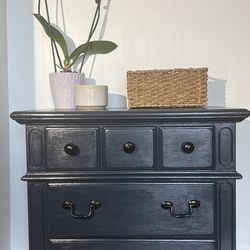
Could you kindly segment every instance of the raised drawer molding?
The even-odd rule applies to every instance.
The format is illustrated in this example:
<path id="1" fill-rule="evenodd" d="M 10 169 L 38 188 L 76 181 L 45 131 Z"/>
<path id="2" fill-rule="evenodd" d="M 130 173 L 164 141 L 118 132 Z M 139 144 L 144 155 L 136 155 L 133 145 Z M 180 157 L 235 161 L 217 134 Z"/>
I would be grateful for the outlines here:
<path id="1" fill-rule="evenodd" d="M 69 128 L 65 127 L 63 128 L 46 128 L 45 130 L 46 146 L 45 144 L 46 150 L 45 152 L 47 157 L 46 165 L 48 169 L 62 171 L 67 169 L 68 170 L 96 169 L 98 160 L 97 156 L 98 152 L 98 146 L 97 142 L 98 138 L 98 128 L 71 127 Z"/>
<path id="2" fill-rule="evenodd" d="M 29 227 L 29 250 L 168 250 L 236 250 L 235 198 L 236 182 L 242 176 L 236 171 L 235 156 L 235 130 L 236 124 L 249 116 L 249 111 L 244 109 L 210 108 L 196 109 L 148 109 L 92 111 L 63 110 L 37 111 L 19 111 L 11 114 L 11 118 L 26 126 L 27 152 L 27 172 L 22 178 L 28 185 Z"/>

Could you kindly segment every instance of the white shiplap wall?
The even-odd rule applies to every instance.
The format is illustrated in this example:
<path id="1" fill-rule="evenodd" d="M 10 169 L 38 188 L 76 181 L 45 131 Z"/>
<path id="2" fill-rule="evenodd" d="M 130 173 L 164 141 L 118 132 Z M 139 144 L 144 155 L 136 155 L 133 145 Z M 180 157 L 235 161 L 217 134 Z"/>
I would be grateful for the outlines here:
<path id="1" fill-rule="evenodd" d="M 130 69 L 147 69 L 181 67 L 199 67 L 207 66 L 209 70 L 209 104 L 250 108 L 250 100 L 249 96 L 250 88 L 248 73 L 250 66 L 250 0 L 142 0 L 138 1 L 128 0 L 103 0 L 103 5 L 109 5 L 108 11 L 102 8 L 102 17 L 96 35 L 97 39 L 101 34 L 101 27 L 104 27 L 103 21 L 106 13 L 106 27 L 103 39 L 115 41 L 119 46 L 117 50 L 110 54 L 89 59 L 84 70 L 86 75 L 96 80 L 97 84 L 108 84 L 110 95 L 109 106 L 114 107 L 124 107 L 126 92 L 126 71 Z M 52 69 L 49 40 L 37 22 L 32 26 L 31 12 L 32 6 L 32 0 L 21 2 L 17 0 L 8 0 L 10 43 L 9 67 L 16 65 L 15 52 L 26 62 L 26 70 L 22 67 L 10 72 L 10 79 L 9 84 L 11 89 L 10 96 L 11 107 L 17 109 L 24 107 L 33 106 L 37 108 L 48 108 L 52 106 L 48 80 L 48 74 Z M 237 153 L 238 170 L 245 176 L 244 180 L 238 182 L 237 217 L 237 249 L 250 249 L 250 239 L 247 234 L 250 229 L 250 221 L 245 218 L 250 206 L 250 199 L 247 195 L 250 187 L 250 175 L 248 153 L 250 149 L 250 121 L 246 121 L 238 126 Z M 58 24 L 74 41 L 78 45 L 86 40 L 94 9 L 94 1 L 70 0 L 50 0 L 51 14 L 53 22 Z M 23 229 L 26 224 L 26 217 L 17 218 L 17 223 L 12 222 L 12 250 L 25 250 L 27 228 Z M 11 203 L 12 207 L 11 214 L 12 218 L 18 216 L 15 207 L 25 207 L 24 191 L 23 186 L 16 178 L 12 178 Z M 20 45 L 18 41 L 23 39 L 22 32 L 17 27 L 17 18 L 22 19 L 18 21 L 27 26 L 26 38 Z M 19 86 L 20 81 L 27 91 L 20 96 L 14 89 Z M 12 173 L 20 167 L 18 161 L 12 162 L 11 167 Z M 19 149 L 12 138 L 11 142 L 13 155 Z M 19 128 L 13 127 L 10 134 L 14 134 Z M 63 8 L 65 24 L 63 25 L 61 12 Z M 23 10 L 17 14 L 14 10 L 18 8 Z M 38 1 L 33 1 L 35 10 Z M 92 74 L 90 68 L 94 64 Z M 22 141 L 19 147 L 23 146 Z M 17 152 L 16 156 L 21 157 Z M 17 198 L 21 196 L 23 200 Z"/>
<path id="2" fill-rule="evenodd" d="M 35 52 L 33 38 L 33 19 L 31 14 L 33 7 L 33 0 L 17 1 L 19 0 L 7 0 L 7 36 L 8 46 L 7 50 L 8 54 L 8 82 L 9 102 L 8 104 L 10 113 L 15 110 L 25 110 L 35 108 L 35 104 L 34 59 L 34 54 Z M 10 249 L 12 250 L 28 250 L 28 236 L 27 207 L 26 183 L 20 181 L 20 177 L 25 174 L 26 168 L 25 132 L 24 126 L 21 126 L 10 119 L 9 127 L 10 135 L 10 195 L 10 207 L 9 205 L 11 233 Z M 3 250 L 9 250 L 9 249 L 0 249 Z"/>
<path id="3" fill-rule="evenodd" d="M 10 201 L 10 189 L 9 166 L 9 136 L 8 101 L 7 62 L 7 41 L 6 36 L 7 32 L 6 17 L 6 1 L 0 1 L 0 58 L 1 62 L 0 71 L 0 126 L 0 138 L 1 143 L 0 158 L 0 199 L 1 203 L 0 224 L 0 250 L 9 250 L 10 242 L 10 227 L 9 223 L 10 217 L 9 205 Z"/>

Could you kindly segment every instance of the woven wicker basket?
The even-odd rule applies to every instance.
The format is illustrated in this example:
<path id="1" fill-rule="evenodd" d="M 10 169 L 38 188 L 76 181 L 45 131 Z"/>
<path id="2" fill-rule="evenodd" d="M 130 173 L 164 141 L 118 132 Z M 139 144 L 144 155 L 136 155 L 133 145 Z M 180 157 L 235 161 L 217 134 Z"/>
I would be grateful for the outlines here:
<path id="1" fill-rule="evenodd" d="M 191 68 L 187 69 L 177 69 L 155 70 L 149 70 L 127 71 L 127 81 L 128 103 L 129 108 L 156 108 L 179 107 L 203 107 L 207 105 L 207 68 Z"/>

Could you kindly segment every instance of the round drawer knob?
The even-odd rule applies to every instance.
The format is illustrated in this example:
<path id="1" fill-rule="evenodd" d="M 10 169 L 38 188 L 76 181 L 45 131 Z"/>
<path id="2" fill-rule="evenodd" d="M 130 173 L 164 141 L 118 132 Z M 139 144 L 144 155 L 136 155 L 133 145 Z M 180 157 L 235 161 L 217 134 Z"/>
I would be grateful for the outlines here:
<path id="1" fill-rule="evenodd" d="M 65 153 L 67 153 L 69 155 L 73 156 L 77 156 L 80 152 L 80 150 L 78 146 L 73 144 L 74 143 L 69 143 L 65 145 L 64 149 Z"/>
<path id="2" fill-rule="evenodd" d="M 186 153 L 192 153 L 194 151 L 194 147 L 195 148 L 193 143 L 189 142 L 185 142 L 181 145 L 183 146 L 181 147 L 183 152 Z"/>
<path id="3" fill-rule="evenodd" d="M 123 145 L 123 149 L 126 153 L 130 153 L 129 154 L 134 152 L 135 148 L 135 147 L 134 143 L 130 142 L 128 142 Z"/>

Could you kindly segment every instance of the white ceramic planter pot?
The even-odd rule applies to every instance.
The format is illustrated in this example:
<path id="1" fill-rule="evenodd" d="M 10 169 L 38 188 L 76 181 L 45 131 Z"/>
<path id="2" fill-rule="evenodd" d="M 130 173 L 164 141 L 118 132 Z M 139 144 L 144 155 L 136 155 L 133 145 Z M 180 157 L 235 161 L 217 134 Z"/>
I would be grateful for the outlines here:
<path id="1" fill-rule="evenodd" d="M 75 105 L 77 109 L 88 110 L 104 110 L 108 104 L 108 86 L 104 85 L 77 85 L 75 88 Z"/>
<path id="2" fill-rule="evenodd" d="M 51 73 L 49 74 L 50 84 L 51 91 L 54 105 L 56 109 L 71 109 L 75 108 L 74 97 L 74 90 L 76 85 L 83 84 L 84 78 L 84 74 L 77 73 L 71 72 L 59 72 L 57 73 Z"/>

